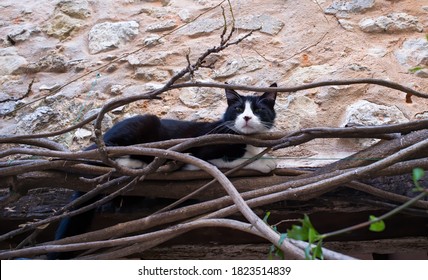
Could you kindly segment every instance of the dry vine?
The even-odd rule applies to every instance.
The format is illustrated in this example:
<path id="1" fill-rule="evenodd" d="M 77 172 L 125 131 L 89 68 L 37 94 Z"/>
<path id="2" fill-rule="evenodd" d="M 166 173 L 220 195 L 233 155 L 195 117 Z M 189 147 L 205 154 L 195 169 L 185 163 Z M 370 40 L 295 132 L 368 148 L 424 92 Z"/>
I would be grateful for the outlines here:
<path id="1" fill-rule="evenodd" d="M 42 255 L 51 252 L 63 252 L 79 250 L 91 250 L 79 258 L 98 259 L 110 259 L 126 257 L 146 250 L 194 229 L 210 227 L 226 227 L 260 236 L 281 249 L 288 258 L 303 259 L 306 243 L 284 238 L 250 209 L 290 199 L 297 200 L 306 200 L 334 190 L 339 186 L 345 186 L 396 202 L 403 203 L 410 201 L 409 197 L 384 191 L 358 181 L 363 178 L 410 173 L 413 168 L 420 167 L 428 170 L 428 120 L 413 121 L 405 124 L 370 127 L 314 128 L 288 133 L 279 132 L 266 135 L 247 136 L 231 135 L 208 135 L 192 139 L 181 139 L 124 147 L 105 147 L 101 126 L 104 115 L 114 108 L 140 100 L 156 98 L 166 91 L 188 87 L 230 88 L 260 92 L 275 91 L 282 93 L 333 85 L 373 84 L 404 92 L 422 98 L 428 98 L 428 94 L 417 91 L 389 81 L 374 79 L 336 80 L 285 88 L 265 88 L 226 84 L 194 82 L 176 83 L 182 78 L 191 75 L 204 65 L 206 58 L 240 42 L 253 34 L 254 30 L 233 41 L 234 25 L 228 29 L 226 17 L 220 44 L 207 50 L 193 64 L 187 56 L 188 65 L 173 77 L 160 89 L 129 97 L 116 99 L 106 104 L 98 114 L 60 131 L 30 135 L 8 135 L 0 137 L 0 144 L 9 144 L 32 146 L 8 148 L 0 152 L 0 187 L 10 187 L 10 195 L 0 202 L 3 208 L 33 188 L 46 187 L 60 187 L 83 191 L 88 193 L 45 219 L 26 224 L 19 228 L 0 236 L 1 242 L 31 231 L 39 232 L 44 227 L 65 217 L 69 217 L 99 206 L 117 196 L 126 194 L 153 195 L 146 187 L 147 180 L 175 180 L 179 189 L 180 183 L 190 179 L 213 178 L 210 182 L 200 186 L 194 186 L 194 191 L 181 198 L 180 202 L 196 197 L 203 191 L 213 188 L 216 181 L 225 190 L 224 194 L 192 205 L 176 208 L 176 203 L 145 217 L 99 230 L 37 245 L 0 251 L 0 259 Z M 252 172 L 240 170 L 241 166 L 225 173 L 208 163 L 181 152 L 191 147 L 210 144 L 243 143 L 266 148 L 263 153 L 308 142 L 320 138 L 376 138 L 385 140 L 347 158 L 325 166 L 316 171 L 279 169 L 274 171 L 275 176 L 265 177 L 252 177 L 252 189 L 242 189 L 248 182 L 240 184 L 238 180 L 234 181 L 233 177 L 261 176 Z M 98 150 L 71 152 L 64 147 L 45 138 L 63 134 L 85 125 L 96 119 L 94 128 Z M 144 169 L 135 170 L 121 167 L 111 158 L 130 154 L 149 155 L 158 157 Z M 168 160 L 194 164 L 204 171 L 197 172 L 177 172 L 165 175 L 170 166 L 164 166 Z M 76 210 L 70 210 L 100 193 L 110 193 L 101 200 Z M 345 255 L 325 249 L 323 257 L 333 259 L 350 259 Z M 9 156 L 37 155 L 37 160 L 21 160 L 7 161 Z M 240 222 L 227 217 L 239 212 L 247 219 L 248 223 Z M 428 201 L 414 201 L 413 208 L 428 209 Z M 380 160 L 368 164 L 365 158 L 375 158 Z M 94 161 L 103 163 L 107 166 L 87 164 Z M 256 159 L 248 159 L 245 165 Z M 97 176 L 90 180 L 87 176 Z"/>

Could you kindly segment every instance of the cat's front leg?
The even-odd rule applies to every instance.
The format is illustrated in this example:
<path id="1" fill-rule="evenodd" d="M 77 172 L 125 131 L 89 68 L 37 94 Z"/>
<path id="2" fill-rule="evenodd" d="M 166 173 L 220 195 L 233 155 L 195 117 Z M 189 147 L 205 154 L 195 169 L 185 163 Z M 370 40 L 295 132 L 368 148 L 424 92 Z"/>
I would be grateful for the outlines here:
<path id="1" fill-rule="evenodd" d="M 277 166 L 276 159 L 270 156 L 265 155 L 259 159 L 244 167 L 244 169 L 250 169 L 259 171 L 263 173 L 268 173 L 275 169 Z"/>
<path id="2" fill-rule="evenodd" d="M 258 159 L 245 167 L 245 169 L 251 169 L 259 171 L 263 173 L 268 173 L 275 169 L 277 165 L 276 160 L 276 159 L 269 155 L 264 155 L 259 159 Z M 255 147 L 247 144 L 246 148 L 246 152 L 243 158 L 244 159 L 249 159 L 261 153 L 264 149 L 263 148 Z"/>
<path id="3" fill-rule="evenodd" d="M 258 148 L 253 146 L 247 145 L 245 154 L 241 157 L 231 161 L 229 161 L 222 159 L 218 159 L 210 160 L 211 163 L 220 168 L 234 168 L 242 164 L 251 158 L 252 158 L 264 150 L 262 148 Z M 269 155 L 265 155 L 242 168 L 244 169 L 249 169 L 258 171 L 264 173 L 268 173 L 275 169 L 277 165 L 276 163 L 276 159 Z"/>
<path id="4" fill-rule="evenodd" d="M 243 167 L 243 169 L 247 169 L 254 170 L 258 171 L 262 173 L 268 173 L 275 169 L 276 167 L 276 161 L 272 157 L 264 156 L 263 157 Z M 220 159 L 210 160 L 210 164 L 211 163 L 219 168 L 227 168 L 229 169 L 234 168 L 242 164 L 248 160 L 248 159 L 252 157 L 247 157 L 238 159 L 231 161 L 226 161 L 222 159 Z M 192 169 L 188 169 L 186 170 L 190 170 Z"/>
<path id="5" fill-rule="evenodd" d="M 123 156 L 115 159 L 116 163 L 120 165 L 121 166 L 132 169 L 139 169 L 143 168 L 147 166 L 147 163 L 144 162 L 140 160 L 131 158 L 130 156 Z"/>

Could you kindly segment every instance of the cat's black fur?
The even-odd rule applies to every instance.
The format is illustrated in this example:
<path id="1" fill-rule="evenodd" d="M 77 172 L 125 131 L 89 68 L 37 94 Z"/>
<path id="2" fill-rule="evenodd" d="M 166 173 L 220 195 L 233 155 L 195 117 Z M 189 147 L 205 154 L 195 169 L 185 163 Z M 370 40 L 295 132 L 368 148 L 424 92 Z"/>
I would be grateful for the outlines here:
<path id="1" fill-rule="evenodd" d="M 269 130 L 273 126 L 275 115 L 274 104 L 275 106 L 276 93 L 265 93 L 260 96 L 243 96 L 230 89 L 226 89 L 226 95 L 228 106 L 221 120 L 213 122 L 203 122 L 183 121 L 168 119 L 161 119 L 153 115 L 141 115 L 129 118 L 119 122 L 106 132 L 103 138 L 107 146 L 123 146 L 182 138 L 191 138 L 209 134 L 245 134 L 258 133 Z M 248 152 L 247 145 L 243 144 L 223 144 L 191 148 L 188 152 L 194 156 L 207 161 L 214 160 L 213 163 L 222 167 L 222 162 L 229 164 L 241 158 Z M 57 230 L 55 240 L 85 232 L 88 228 L 94 214 L 94 210 L 68 219 L 62 220 Z M 133 166 L 127 167 L 136 167 L 135 162 L 141 162 L 149 163 L 154 158 L 146 156 L 131 156 L 129 160 L 123 161 L 126 166 L 131 159 Z M 48 258 L 68 258 L 73 255 L 66 254 L 50 254 Z M 258 164 L 248 167 L 257 170 L 263 165 Z M 82 196 L 82 192 L 76 192 L 72 199 Z M 92 145 L 85 150 L 95 149 L 97 145 Z M 270 87 L 277 87 L 276 82 Z M 89 201 L 88 204 L 94 201 Z"/>

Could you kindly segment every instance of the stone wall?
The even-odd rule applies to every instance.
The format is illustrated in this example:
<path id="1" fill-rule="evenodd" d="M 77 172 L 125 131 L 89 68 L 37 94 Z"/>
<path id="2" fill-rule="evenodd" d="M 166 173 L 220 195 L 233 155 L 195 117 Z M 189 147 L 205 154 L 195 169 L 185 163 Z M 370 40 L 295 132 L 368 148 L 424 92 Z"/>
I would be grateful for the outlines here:
<path id="1" fill-rule="evenodd" d="M 73 124 L 94 113 L 112 98 L 140 93 L 159 87 L 175 73 L 187 65 L 186 53 L 194 60 L 207 49 L 219 43 L 223 25 L 222 11 L 219 7 L 211 9 L 221 1 L 197 0 L 127 0 L 123 1 L 105 0 L 10 1 L 4 0 L 0 4 L 0 113 L 1 117 L 0 134 L 24 134 L 57 130 Z M 280 86 L 291 86 L 332 79 L 377 78 L 390 80 L 426 93 L 428 88 L 428 39 L 425 32 L 428 26 L 428 0 L 355 0 L 337 1 L 231 0 L 238 37 L 252 29 L 262 28 L 242 43 L 212 57 L 213 69 L 205 68 L 195 72 L 195 80 L 235 83 L 247 85 L 266 86 L 276 81 Z M 428 117 L 428 101 L 413 97 L 413 103 L 406 103 L 405 93 L 373 85 L 326 87 L 279 95 L 276 107 L 278 115 L 276 129 L 286 131 L 312 127 L 340 127 L 350 122 L 368 125 L 403 122 Z M 105 121 L 106 128 L 118 120 L 135 114 L 152 113 L 165 117 L 192 120 L 211 120 L 219 118 L 226 105 L 222 90 L 190 88 L 168 92 L 162 95 L 162 100 L 139 101 L 109 113 Z M 364 141 L 326 139 L 314 141 L 304 145 L 282 150 L 276 154 L 281 160 L 281 165 L 318 165 L 353 152 L 372 142 Z M 78 149 L 88 144 L 91 134 L 91 125 L 83 129 L 54 138 L 72 149 Z M 223 5 L 227 18 L 232 19 L 226 1 Z M 55 89 L 81 77 L 56 93 Z"/>

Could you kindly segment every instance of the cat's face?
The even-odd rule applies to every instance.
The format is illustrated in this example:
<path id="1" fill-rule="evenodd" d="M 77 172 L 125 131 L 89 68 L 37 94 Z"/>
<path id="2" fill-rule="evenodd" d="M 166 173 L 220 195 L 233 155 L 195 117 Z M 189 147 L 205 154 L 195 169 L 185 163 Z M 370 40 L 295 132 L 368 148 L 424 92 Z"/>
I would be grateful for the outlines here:
<path id="1" fill-rule="evenodd" d="M 275 116 L 274 108 L 276 96 L 276 92 L 267 92 L 260 96 L 244 96 L 240 95 L 235 91 L 231 89 L 226 89 L 226 94 L 228 106 L 224 116 L 224 121 L 227 122 L 229 128 L 240 134 L 252 134 L 265 132 L 272 128 L 274 122 Z M 270 86 L 273 87 L 277 87 L 276 82 Z"/>

